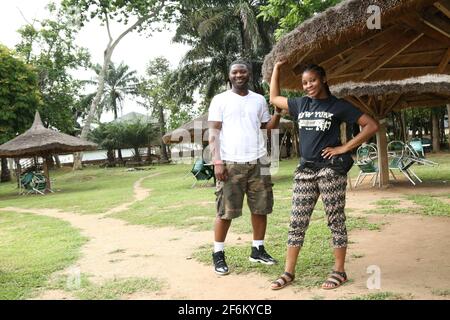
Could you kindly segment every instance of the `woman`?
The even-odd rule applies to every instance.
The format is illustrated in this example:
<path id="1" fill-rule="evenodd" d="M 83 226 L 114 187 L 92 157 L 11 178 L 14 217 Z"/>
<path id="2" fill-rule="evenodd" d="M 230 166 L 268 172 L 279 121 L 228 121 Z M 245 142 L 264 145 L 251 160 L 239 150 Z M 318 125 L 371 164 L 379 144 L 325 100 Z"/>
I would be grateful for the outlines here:
<path id="1" fill-rule="evenodd" d="M 283 288 L 294 280 L 296 263 L 314 207 L 321 194 L 329 226 L 332 232 L 335 261 L 333 270 L 322 286 L 323 289 L 335 289 L 348 280 L 344 266 L 347 244 L 347 233 L 345 223 L 345 195 L 347 180 L 347 172 L 351 167 L 353 163 L 350 152 L 375 134 L 378 129 L 378 124 L 373 118 L 363 113 L 343 99 L 338 99 L 332 95 L 329 89 L 324 69 L 316 65 L 310 65 L 305 68 L 302 74 L 302 86 L 307 96 L 288 99 L 280 95 L 279 77 L 280 67 L 287 61 L 280 61 L 275 64 L 270 85 L 270 102 L 277 108 L 268 126 L 268 130 L 278 127 L 282 110 L 286 110 L 298 122 L 301 148 L 301 161 L 294 174 L 293 198 L 288 239 L 285 273 L 272 283 L 271 289 L 276 290 Z M 340 122 L 357 123 L 363 128 L 360 133 L 345 144 L 340 145 Z"/>

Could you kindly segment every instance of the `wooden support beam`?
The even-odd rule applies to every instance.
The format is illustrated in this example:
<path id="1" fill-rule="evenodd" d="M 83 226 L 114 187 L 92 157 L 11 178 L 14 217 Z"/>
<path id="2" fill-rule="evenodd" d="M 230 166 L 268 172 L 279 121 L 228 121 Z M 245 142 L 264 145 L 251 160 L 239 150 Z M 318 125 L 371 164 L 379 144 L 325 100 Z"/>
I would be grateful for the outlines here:
<path id="1" fill-rule="evenodd" d="M 370 114 L 368 115 L 374 116 L 374 114 L 372 110 L 364 103 L 361 103 L 356 97 L 352 96 L 345 96 L 347 97 L 343 98 L 365 113 Z"/>
<path id="2" fill-rule="evenodd" d="M 446 68 L 448 65 L 450 61 L 450 47 L 444 55 L 438 67 L 438 73 L 444 73 Z"/>
<path id="3" fill-rule="evenodd" d="M 303 67 L 302 64 L 305 59 L 313 50 L 311 47 L 308 51 L 301 56 L 299 57 L 301 58 L 296 59 L 295 63 L 296 63 L 295 67 L 293 67 L 293 71 L 295 74 L 299 74 L 303 71 Z"/>
<path id="4" fill-rule="evenodd" d="M 404 27 L 398 25 L 393 25 L 388 27 L 381 31 L 378 31 L 372 35 L 366 38 L 361 39 L 352 43 L 351 41 L 340 46 L 334 51 L 329 53 L 326 58 L 322 58 L 319 65 L 325 65 L 333 61 L 338 55 L 343 56 L 349 54 L 355 50 L 355 49 L 362 48 L 366 47 L 367 43 L 373 41 L 383 41 L 386 37 L 390 37 L 392 35 L 397 35 L 400 33 L 405 31 Z"/>
<path id="5" fill-rule="evenodd" d="M 439 32 L 448 38 L 450 38 L 450 23 L 446 20 L 441 19 L 440 17 L 434 14 L 429 10 L 423 14 L 422 22 Z"/>
<path id="6" fill-rule="evenodd" d="M 450 18 L 450 1 L 448 0 L 442 0 L 435 3 L 434 6 L 438 9 L 445 15 L 449 18 Z"/>
<path id="7" fill-rule="evenodd" d="M 384 47 L 386 47 L 389 43 L 393 43 L 398 41 L 398 35 L 400 31 L 396 25 L 385 30 L 370 40 L 365 42 L 359 46 L 353 47 L 352 51 L 345 59 L 328 69 L 328 74 L 340 74 L 345 71 L 357 64 L 363 59 L 370 55 L 375 53 Z"/>
<path id="8" fill-rule="evenodd" d="M 385 113 L 385 108 L 387 101 L 387 97 L 386 95 L 382 95 L 380 103 L 380 107 L 379 114 L 382 115 Z"/>
<path id="9" fill-rule="evenodd" d="M 445 45 L 450 45 L 450 39 L 434 29 L 423 22 L 423 18 L 418 14 L 414 14 L 416 15 L 410 15 L 402 17 L 401 20 L 407 25 L 411 28 L 417 31 L 417 32 L 426 34 L 426 36 L 439 42 Z"/>
<path id="10" fill-rule="evenodd" d="M 419 51 L 406 53 L 402 53 L 397 56 L 397 58 L 412 58 L 424 55 L 428 56 L 430 55 L 439 54 L 443 54 L 444 51 L 445 53 L 445 49 L 438 49 L 434 50 L 424 51 Z"/>
<path id="11" fill-rule="evenodd" d="M 394 110 L 394 109 L 399 103 L 402 96 L 402 94 L 397 94 L 393 96 L 391 101 L 388 106 L 387 106 L 383 112 L 383 116 L 386 117 L 390 112 Z"/>
<path id="12" fill-rule="evenodd" d="M 382 56 L 377 59 L 363 74 L 362 79 L 367 80 L 372 74 L 378 70 L 411 45 L 419 39 L 425 34 L 422 33 L 418 34 L 415 32 L 409 31 L 403 35 L 396 43 L 390 44 L 388 52 Z"/>
<path id="13" fill-rule="evenodd" d="M 440 100 L 426 100 L 412 101 L 408 103 L 409 107 L 433 106 L 441 106 L 446 104 L 449 103 L 449 99 L 444 99 Z"/>

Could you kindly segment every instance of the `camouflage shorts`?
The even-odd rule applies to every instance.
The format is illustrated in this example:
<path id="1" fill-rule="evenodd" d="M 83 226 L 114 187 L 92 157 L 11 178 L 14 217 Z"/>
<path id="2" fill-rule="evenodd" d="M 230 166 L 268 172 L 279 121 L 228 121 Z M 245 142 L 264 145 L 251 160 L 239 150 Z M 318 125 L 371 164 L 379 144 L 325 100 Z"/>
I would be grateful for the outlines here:
<path id="1" fill-rule="evenodd" d="M 273 193 L 272 188 L 273 184 L 271 180 L 270 169 L 270 163 L 256 161 L 253 163 L 224 163 L 228 173 L 228 177 L 227 181 L 217 181 L 216 188 L 216 204 L 217 216 L 225 220 L 230 220 L 238 217 L 242 215 L 243 202 L 245 193 L 247 196 L 247 203 L 251 213 L 256 214 L 265 215 L 272 212 L 273 204 Z"/>

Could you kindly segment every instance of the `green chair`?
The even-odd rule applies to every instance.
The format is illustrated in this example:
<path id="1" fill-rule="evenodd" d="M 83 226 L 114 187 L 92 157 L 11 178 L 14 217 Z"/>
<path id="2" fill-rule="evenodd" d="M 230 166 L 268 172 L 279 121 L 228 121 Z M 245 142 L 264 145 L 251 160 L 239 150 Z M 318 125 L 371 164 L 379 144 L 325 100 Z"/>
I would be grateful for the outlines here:
<path id="1" fill-rule="evenodd" d="M 377 150 L 374 145 L 368 144 L 364 144 L 357 149 L 356 156 L 356 160 L 355 164 L 360 170 L 360 171 L 355 184 L 355 188 L 362 183 L 364 179 L 368 176 L 372 176 L 373 184 L 374 187 L 378 180 L 379 174 L 378 166 L 376 165 L 377 155 Z"/>
<path id="2" fill-rule="evenodd" d="M 195 186 L 198 181 L 205 181 L 204 185 L 206 185 L 211 178 L 214 178 L 214 185 L 215 183 L 215 177 L 214 172 L 213 165 L 209 165 L 205 163 L 202 159 L 197 159 L 194 164 L 192 170 L 191 168 L 191 172 L 194 176 L 196 180 L 192 186 L 192 188 Z"/>
<path id="3" fill-rule="evenodd" d="M 32 171 L 25 173 L 20 179 L 20 189 L 21 189 L 20 193 L 23 194 L 29 194 L 31 193 L 40 194 L 44 195 L 47 188 L 47 183 L 46 179 L 44 175 L 40 173 Z M 23 189 L 24 191 L 21 190 Z"/>
<path id="4" fill-rule="evenodd" d="M 427 165 L 432 166 L 438 165 L 438 163 L 432 161 L 425 158 L 425 154 L 423 145 L 421 140 L 413 139 L 407 144 L 406 145 L 406 150 L 409 157 L 413 160 L 419 164 Z"/>
<path id="5" fill-rule="evenodd" d="M 393 175 L 392 170 L 399 170 L 413 185 L 417 185 L 416 184 L 413 178 L 414 177 L 416 178 L 418 182 L 422 182 L 422 181 L 414 172 L 411 168 L 411 167 L 415 162 L 414 160 L 406 156 L 402 156 L 400 157 L 396 156 L 392 156 L 390 161 L 389 164 L 389 169 L 394 177 L 394 179 L 396 179 L 394 173 Z"/>

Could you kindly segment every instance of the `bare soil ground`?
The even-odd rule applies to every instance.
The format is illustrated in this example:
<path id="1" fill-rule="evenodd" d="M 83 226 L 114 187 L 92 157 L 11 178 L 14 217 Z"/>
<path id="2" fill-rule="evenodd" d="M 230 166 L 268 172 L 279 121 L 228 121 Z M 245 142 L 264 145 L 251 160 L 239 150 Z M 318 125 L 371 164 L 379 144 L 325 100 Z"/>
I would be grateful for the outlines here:
<path id="1" fill-rule="evenodd" d="M 151 191 L 141 187 L 142 178 L 134 186 L 135 193 L 133 202 L 124 204 L 101 215 L 84 215 L 48 209 L 35 210 L 14 208 L 1 209 L 7 211 L 26 212 L 58 218 L 70 223 L 90 239 L 82 249 L 82 257 L 77 264 L 60 273 L 69 273 L 75 266 L 94 283 L 101 283 L 110 279 L 134 277 L 147 278 L 153 277 L 164 281 L 163 289 L 155 293 L 136 293 L 125 298 L 130 299 L 218 299 L 222 300 L 257 299 L 340 299 L 380 292 L 391 292 L 413 299 L 446 299 L 450 297 L 437 295 L 435 290 L 450 290 L 450 217 L 430 217 L 418 215 L 368 215 L 361 212 L 375 207 L 373 203 L 381 199 L 392 199 L 403 194 L 439 194 L 450 193 L 450 186 L 438 187 L 424 184 L 414 188 L 401 183 L 386 189 L 371 188 L 368 184 L 348 191 L 346 208 L 351 208 L 351 215 L 366 215 L 370 222 L 385 223 L 379 232 L 362 230 L 351 232 L 346 268 L 351 281 L 337 290 L 299 289 L 291 286 L 279 291 L 269 290 L 270 279 L 259 274 L 231 274 L 225 277 L 215 275 L 211 265 L 203 265 L 190 257 L 199 246 L 212 243 L 213 231 L 199 232 L 169 228 L 152 228 L 136 225 L 130 225 L 121 220 L 111 218 L 106 215 L 124 210 L 136 201 L 140 201 L 151 195 Z M 370 290 L 366 287 L 371 274 L 367 273 L 368 266 L 377 266 L 381 272 L 381 290 Z M 58 290 L 42 291 L 36 299 L 75 299 L 69 292 Z M 242 243 L 251 240 L 251 236 L 231 233 L 226 240 L 230 243 Z M 406 199 L 401 201 L 400 206 L 412 206 Z"/>

